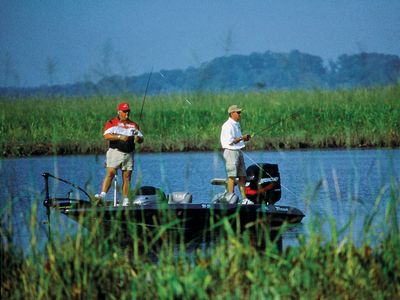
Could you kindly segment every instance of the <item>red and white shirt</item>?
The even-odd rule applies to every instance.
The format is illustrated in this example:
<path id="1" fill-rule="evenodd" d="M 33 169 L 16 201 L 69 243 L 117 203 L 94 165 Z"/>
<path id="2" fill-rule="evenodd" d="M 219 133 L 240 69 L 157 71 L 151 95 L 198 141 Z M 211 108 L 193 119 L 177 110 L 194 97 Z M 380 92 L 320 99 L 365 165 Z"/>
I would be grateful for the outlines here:
<path id="1" fill-rule="evenodd" d="M 138 125 L 138 124 L 128 119 L 127 121 L 121 122 L 117 117 L 113 119 L 106 122 L 103 132 L 103 135 L 110 134 L 120 135 L 124 135 L 130 137 L 136 135 L 140 137 L 144 137 Z M 110 141 L 109 146 L 114 149 L 117 149 L 123 152 L 128 153 L 135 151 L 135 146 L 134 139 L 128 139 L 128 141 L 123 141 L 119 140 L 115 141 Z"/>

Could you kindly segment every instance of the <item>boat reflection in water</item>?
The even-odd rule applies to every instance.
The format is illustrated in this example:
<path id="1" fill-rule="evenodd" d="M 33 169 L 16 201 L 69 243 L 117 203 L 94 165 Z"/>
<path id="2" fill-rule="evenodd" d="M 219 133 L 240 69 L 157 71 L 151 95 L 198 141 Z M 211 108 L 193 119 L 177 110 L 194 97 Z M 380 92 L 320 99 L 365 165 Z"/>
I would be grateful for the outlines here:
<path id="1" fill-rule="evenodd" d="M 232 231 L 239 235 L 244 232 L 248 232 L 251 242 L 255 245 L 262 246 L 266 240 L 275 240 L 278 246 L 283 244 L 277 231 L 284 224 L 291 224 L 300 223 L 304 215 L 299 209 L 287 206 L 275 205 L 280 198 L 280 178 L 277 165 L 265 164 L 251 165 L 247 170 L 248 180 L 246 184 L 246 196 L 256 204 L 242 205 L 236 201 L 232 203 L 225 201 L 223 196 L 217 197 L 210 203 L 192 203 L 191 193 L 183 192 L 177 192 L 167 195 L 155 187 L 139 187 L 133 202 L 128 206 L 119 206 L 115 192 L 113 200 L 99 202 L 78 186 L 64 179 L 59 178 L 47 173 L 42 174 L 45 180 L 45 197 L 44 204 L 50 222 L 50 210 L 56 210 L 88 228 L 96 228 L 127 242 L 131 239 L 145 236 L 154 238 L 162 232 L 171 232 L 180 240 L 201 242 L 212 240 L 222 232 Z M 85 195 L 85 199 L 71 198 L 69 193 L 67 197 L 50 196 L 49 178 L 55 179 L 73 187 Z M 225 184 L 224 179 L 213 179 L 211 184 Z"/>

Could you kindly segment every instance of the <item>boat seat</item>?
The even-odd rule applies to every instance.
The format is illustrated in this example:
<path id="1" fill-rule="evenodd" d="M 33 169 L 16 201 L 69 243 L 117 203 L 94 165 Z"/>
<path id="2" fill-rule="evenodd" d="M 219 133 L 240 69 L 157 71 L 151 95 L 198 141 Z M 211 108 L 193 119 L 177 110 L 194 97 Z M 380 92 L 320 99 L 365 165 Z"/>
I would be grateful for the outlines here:
<path id="1" fill-rule="evenodd" d="M 188 192 L 172 192 L 172 193 L 168 195 L 168 204 L 183 204 L 192 203 L 192 194 Z"/>

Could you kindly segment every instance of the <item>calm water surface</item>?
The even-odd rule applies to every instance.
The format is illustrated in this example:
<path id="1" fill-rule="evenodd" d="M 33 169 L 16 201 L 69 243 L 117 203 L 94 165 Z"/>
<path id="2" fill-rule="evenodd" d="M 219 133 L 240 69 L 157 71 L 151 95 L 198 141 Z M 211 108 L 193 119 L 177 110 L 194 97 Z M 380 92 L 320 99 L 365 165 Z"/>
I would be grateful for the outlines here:
<path id="1" fill-rule="evenodd" d="M 361 227 L 364 216 L 370 213 L 378 196 L 383 195 L 377 220 L 383 218 L 390 190 L 391 182 L 399 186 L 400 158 L 400 149 L 391 150 L 343 150 L 259 152 L 245 152 L 246 165 L 264 162 L 279 164 L 282 186 L 282 197 L 278 204 L 293 206 L 302 210 L 306 215 L 302 223 L 288 231 L 284 237 L 284 244 L 291 244 L 298 233 L 306 233 L 309 225 L 314 221 L 323 223 L 327 216 L 332 217 L 340 229 L 352 216 L 356 234 Z M 3 223 L 12 223 L 17 244 L 26 244 L 29 240 L 29 217 L 34 203 L 38 205 L 38 223 L 44 232 L 47 225 L 41 225 L 46 218 L 42 203 L 44 196 L 44 183 L 41 173 L 47 172 L 73 182 L 92 193 L 99 192 L 105 171 L 103 167 L 104 156 L 81 156 L 34 157 L 30 158 L 0 160 L 1 175 L 1 206 Z M 194 202 L 209 202 L 216 193 L 223 191 L 222 187 L 210 185 L 210 179 L 217 177 L 225 177 L 223 157 L 220 152 L 191 152 L 179 153 L 137 154 L 132 184 L 157 186 L 161 188 L 167 193 L 175 191 L 188 191 L 192 193 Z M 11 203 L 13 204 L 12 216 L 5 216 L 6 207 Z M 66 218 L 65 225 L 73 227 L 77 225 Z M 56 191 L 68 193 L 69 189 L 63 190 L 60 185 Z M 112 198 L 112 188 L 109 193 Z"/>

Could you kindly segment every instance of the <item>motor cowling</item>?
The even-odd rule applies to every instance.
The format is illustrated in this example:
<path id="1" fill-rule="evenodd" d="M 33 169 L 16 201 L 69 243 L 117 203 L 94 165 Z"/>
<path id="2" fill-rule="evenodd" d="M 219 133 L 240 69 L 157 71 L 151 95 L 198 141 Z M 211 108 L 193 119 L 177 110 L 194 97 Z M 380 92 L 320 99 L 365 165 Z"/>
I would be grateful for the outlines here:
<path id="1" fill-rule="evenodd" d="M 259 204 L 264 203 L 269 204 L 273 204 L 280 200 L 281 196 L 281 189 L 280 176 L 279 169 L 277 164 L 259 163 L 249 166 L 246 171 L 247 179 L 245 189 L 246 193 L 246 197 L 254 202 Z"/>

